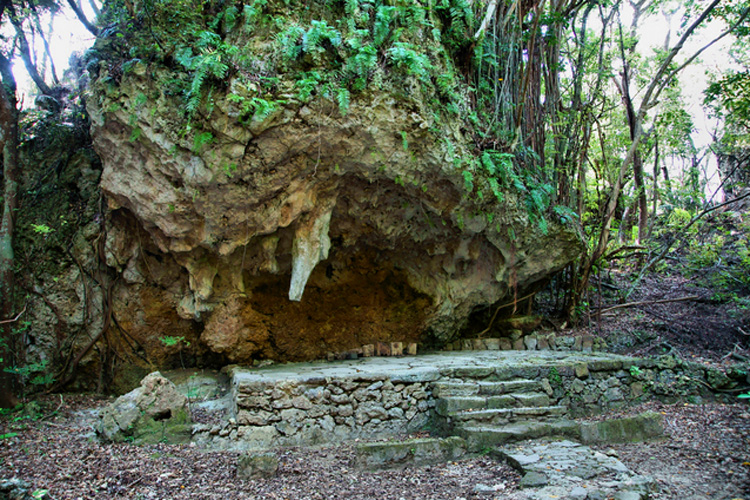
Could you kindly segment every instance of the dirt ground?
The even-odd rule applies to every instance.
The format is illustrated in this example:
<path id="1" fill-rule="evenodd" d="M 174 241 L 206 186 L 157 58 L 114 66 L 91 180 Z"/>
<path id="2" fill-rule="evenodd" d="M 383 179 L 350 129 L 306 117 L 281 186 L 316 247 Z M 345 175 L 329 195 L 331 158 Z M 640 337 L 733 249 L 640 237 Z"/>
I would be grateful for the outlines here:
<path id="1" fill-rule="evenodd" d="M 506 465 L 485 457 L 438 465 L 393 471 L 365 472 L 354 469 L 354 444 L 323 448 L 291 449 L 278 452 L 279 469 L 275 478 L 264 480 L 237 480 L 236 473 L 238 454 L 231 452 L 205 452 L 192 445 L 150 445 L 140 447 L 128 444 L 101 444 L 92 436 L 90 410 L 104 404 L 103 400 L 81 396 L 56 396 L 42 401 L 38 419 L 21 418 L 14 422 L 6 417 L 0 425 L 0 433 L 5 436 L 0 442 L 0 478 L 18 477 L 30 483 L 33 489 L 47 489 L 55 500 L 129 498 L 148 499 L 198 498 L 203 499 L 448 499 L 471 498 L 474 485 L 483 484 L 499 491 L 515 489 L 519 475 Z"/>

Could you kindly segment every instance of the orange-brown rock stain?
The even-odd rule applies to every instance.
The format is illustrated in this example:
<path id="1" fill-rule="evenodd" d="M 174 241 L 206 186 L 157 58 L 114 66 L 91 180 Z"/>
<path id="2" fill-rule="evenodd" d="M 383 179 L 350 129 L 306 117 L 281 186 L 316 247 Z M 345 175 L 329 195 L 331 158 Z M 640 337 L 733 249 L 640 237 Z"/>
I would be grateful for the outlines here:
<path id="1" fill-rule="evenodd" d="M 418 342 L 424 329 L 424 320 L 432 305 L 430 298 L 411 289 L 402 273 L 391 268 L 376 269 L 364 259 L 359 259 L 356 266 L 336 270 L 322 262 L 313 272 L 300 302 L 290 302 L 287 297 L 288 282 L 278 281 L 263 285 L 253 290 L 250 303 L 253 310 L 264 316 L 264 322 L 271 334 L 269 339 L 278 358 L 290 360 L 307 360 L 325 357 L 328 352 L 338 353 L 376 342 Z"/>
<path id="2" fill-rule="evenodd" d="M 256 359 L 273 359 L 279 361 L 299 361 L 325 358 L 328 352 L 339 353 L 377 342 L 418 342 L 425 327 L 425 319 L 431 310 L 432 303 L 429 297 L 419 293 L 409 286 L 405 275 L 399 270 L 377 264 L 370 254 L 342 262 L 322 262 L 314 270 L 307 284 L 301 301 L 295 302 L 288 299 L 289 276 L 268 274 L 245 277 L 246 297 L 236 296 L 226 301 L 212 312 L 201 335 L 201 343 L 211 351 L 224 355 L 231 363 L 246 363 Z"/>

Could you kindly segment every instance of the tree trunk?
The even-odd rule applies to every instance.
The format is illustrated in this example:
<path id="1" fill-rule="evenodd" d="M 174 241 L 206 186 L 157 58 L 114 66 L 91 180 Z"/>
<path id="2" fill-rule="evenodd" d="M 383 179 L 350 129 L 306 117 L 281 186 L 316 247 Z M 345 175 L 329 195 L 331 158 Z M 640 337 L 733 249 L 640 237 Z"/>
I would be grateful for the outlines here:
<path id="1" fill-rule="evenodd" d="M 2 218 L 0 224 L 0 320 L 6 320 L 12 317 L 14 302 L 14 258 L 13 245 L 14 217 L 18 204 L 17 192 L 19 171 L 18 160 L 18 119 L 15 81 L 13 77 L 8 59 L 0 54 L 0 72 L 2 76 L 2 84 L 0 88 L 0 142 L 3 151 L 4 199 Z M 0 407 L 7 408 L 15 406 L 18 401 L 14 392 L 15 376 L 2 370 L 0 374 Z M 4 322 L 0 326 L 0 368 L 5 368 L 11 365 L 12 323 Z"/>
<path id="2" fill-rule="evenodd" d="M 649 214 L 648 211 L 648 203 L 645 183 L 644 178 L 643 159 L 641 154 L 637 153 L 633 160 L 634 174 L 634 178 L 636 193 L 635 192 L 638 210 L 638 230 L 635 244 L 640 245 L 646 238 Z"/>

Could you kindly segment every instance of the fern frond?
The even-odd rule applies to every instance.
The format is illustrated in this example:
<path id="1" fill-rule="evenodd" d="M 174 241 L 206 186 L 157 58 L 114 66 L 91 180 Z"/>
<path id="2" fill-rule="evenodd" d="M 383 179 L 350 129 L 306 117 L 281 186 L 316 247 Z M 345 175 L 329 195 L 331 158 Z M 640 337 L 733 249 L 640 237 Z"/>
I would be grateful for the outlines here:
<path id="1" fill-rule="evenodd" d="M 345 87 L 340 87 L 337 92 L 337 100 L 339 107 L 339 111 L 344 117 L 348 112 L 350 104 L 350 92 Z"/>

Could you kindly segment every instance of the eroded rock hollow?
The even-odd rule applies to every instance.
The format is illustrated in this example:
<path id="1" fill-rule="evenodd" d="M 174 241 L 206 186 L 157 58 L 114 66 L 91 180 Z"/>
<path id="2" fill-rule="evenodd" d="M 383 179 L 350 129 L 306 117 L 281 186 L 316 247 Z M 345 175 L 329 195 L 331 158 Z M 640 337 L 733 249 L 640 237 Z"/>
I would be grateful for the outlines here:
<path id="1" fill-rule="evenodd" d="M 301 96 L 299 74 L 311 64 L 331 65 L 344 55 L 331 43 L 321 45 L 322 60 L 290 62 L 276 49 L 281 22 L 253 30 L 224 27 L 222 44 L 231 45 L 247 58 L 227 57 L 230 68 L 222 79 L 208 76 L 197 112 L 186 111 L 185 94 L 170 91 L 169 80 L 193 78 L 196 71 L 169 61 L 147 62 L 117 52 L 116 34 L 101 38 L 89 67 L 93 77 L 88 105 L 95 147 L 103 162 L 101 185 L 110 205 L 107 262 L 122 272 L 114 306 L 127 332 L 155 351 L 159 335 L 185 336 L 195 348 L 235 363 L 264 358 L 287 360 L 312 359 L 377 341 L 400 341 L 439 344 L 454 339 L 473 310 L 509 299 L 515 289 L 530 290 L 574 259 L 582 246 L 575 228 L 551 219 L 546 231 L 530 219 L 522 194 L 506 188 L 502 197 L 477 196 L 477 187 L 466 186 L 476 147 L 460 113 L 452 115 L 436 109 L 434 83 L 402 71 L 387 59 L 372 68 L 367 88 L 347 96 L 346 107 L 319 84 L 310 95 Z M 437 40 L 422 43 L 436 70 L 448 71 L 452 63 Z M 293 23 L 304 28 L 323 14 L 306 10 Z M 274 105 L 260 110 L 257 99 Z"/>

